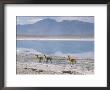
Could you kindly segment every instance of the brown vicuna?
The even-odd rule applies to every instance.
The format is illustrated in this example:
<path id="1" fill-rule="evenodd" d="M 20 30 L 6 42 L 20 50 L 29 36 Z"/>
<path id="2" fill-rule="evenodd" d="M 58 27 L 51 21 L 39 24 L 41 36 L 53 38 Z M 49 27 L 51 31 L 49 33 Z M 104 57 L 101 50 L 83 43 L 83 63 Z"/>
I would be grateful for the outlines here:
<path id="1" fill-rule="evenodd" d="M 43 59 L 43 57 L 38 55 L 34 55 L 38 57 L 37 58 L 39 61 L 40 63 Z"/>
<path id="2" fill-rule="evenodd" d="M 48 56 L 44 55 L 44 56 L 46 60 L 46 64 L 50 59 L 51 64 L 52 62 L 52 58 Z"/>
<path id="3" fill-rule="evenodd" d="M 77 58 L 68 56 L 68 60 L 70 61 L 70 64 L 76 64 L 76 59 Z"/>

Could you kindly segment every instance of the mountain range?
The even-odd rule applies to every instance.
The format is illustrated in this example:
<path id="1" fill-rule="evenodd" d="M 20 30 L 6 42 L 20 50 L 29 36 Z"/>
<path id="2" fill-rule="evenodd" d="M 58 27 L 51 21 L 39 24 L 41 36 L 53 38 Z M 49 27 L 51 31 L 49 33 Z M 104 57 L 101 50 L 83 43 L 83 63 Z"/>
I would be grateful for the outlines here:
<path id="1" fill-rule="evenodd" d="M 78 36 L 76 35 L 81 36 L 94 36 L 94 23 L 86 22 L 75 20 L 64 20 L 60 22 L 57 22 L 56 20 L 48 18 L 41 20 L 36 22 L 32 24 L 19 25 L 21 24 L 16 25 L 17 33 L 17 35 L 37 35 L 35 36 L 46 35 L 50 36 L 53 35 L 51 36 L 56 35 L 54 36 L 59 35 L 68 36 L 70 35 L 75 36 L 73 35 Z"/>

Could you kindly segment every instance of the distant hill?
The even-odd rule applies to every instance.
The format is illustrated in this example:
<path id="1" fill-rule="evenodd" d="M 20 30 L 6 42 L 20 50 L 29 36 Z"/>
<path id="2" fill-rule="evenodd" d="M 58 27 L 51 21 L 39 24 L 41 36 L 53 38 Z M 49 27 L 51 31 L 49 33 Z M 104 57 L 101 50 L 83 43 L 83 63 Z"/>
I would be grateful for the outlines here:
<path id="1" fill-rule="evenodd" d="M 94 34 L 94 23 L 85 22 L 76 20 L 64 20 L 60 22 L 58 22 L 55 20 L 47 18 L 48 19 L 44 19 L 37 22 L 33 24 L 19 25 L 16 26 L 17 32 L 17 34 L 24 35 L 39 35 L 37 36 L 42 35 L 68 35 L 66 36 L 71 35 L 75 35 L 86 36 L 84 35 L 90 36 L 88 35 L 93 36 Z"/>

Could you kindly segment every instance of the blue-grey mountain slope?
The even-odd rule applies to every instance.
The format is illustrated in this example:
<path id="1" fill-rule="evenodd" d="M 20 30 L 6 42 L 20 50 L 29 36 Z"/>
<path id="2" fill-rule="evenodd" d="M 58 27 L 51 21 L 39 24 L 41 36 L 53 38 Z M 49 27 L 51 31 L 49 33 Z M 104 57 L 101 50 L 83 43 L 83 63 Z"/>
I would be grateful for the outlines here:
<path id="1" fill-rule="evenodd" d="M 47 18 L 48 19 L 44 19 L 37 22 L 33 24 L 19 25 L 16 26 L 18 36 L 19 35 L 38 35 L 36 36 L 43 35 L 51 35 L 49 36 L 54 35 L 63 35 L 67 36 L 71 35 L 86 36 L 84 35 L 89 36 L 93 36 L 94 34 L 94 23 L 85 22 L 76 20 L 64 20 L 60 22 L 58 22 L 55 20 Z"/>

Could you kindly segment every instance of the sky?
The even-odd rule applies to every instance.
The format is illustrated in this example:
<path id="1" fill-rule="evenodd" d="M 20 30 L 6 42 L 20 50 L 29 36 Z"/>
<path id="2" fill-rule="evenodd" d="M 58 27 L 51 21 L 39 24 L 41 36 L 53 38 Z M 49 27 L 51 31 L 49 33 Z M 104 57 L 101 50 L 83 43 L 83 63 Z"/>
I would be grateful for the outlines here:
<path id="1" fill-rule="evenodd" d="M 94 17 L 92 16 L 17 16 L 16 20 L 17 18 L 17 24 L 23 25 L 26 24 L 32 24 L 41 20 L 48 18 L 56 20 L 57 22 L 61 22 L 63 20 L 77 20 L 81 21 L 86 22 L 94 23 Z"/>

